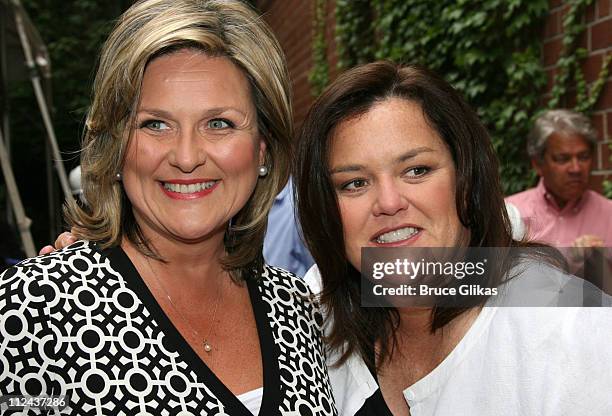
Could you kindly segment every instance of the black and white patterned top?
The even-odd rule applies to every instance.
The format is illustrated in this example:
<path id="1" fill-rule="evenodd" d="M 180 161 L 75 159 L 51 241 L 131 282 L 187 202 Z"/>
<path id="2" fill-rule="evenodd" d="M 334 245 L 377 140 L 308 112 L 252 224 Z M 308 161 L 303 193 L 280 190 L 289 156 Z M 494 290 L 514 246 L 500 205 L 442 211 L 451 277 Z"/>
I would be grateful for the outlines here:
<path id="1" fill-rule="evenodd" d="M 5 271 L 0 277 L 0 395 L 67 395 L 68 407 L 54 410 L 48 414 L 93 415 L 227 415 L 247 416 L 251 413 L 222 383 L 190 347 L 162 311 L 125 253 L 118 247 L 102 251 L 94 243 L 78 242 L 60 251 L 27 260 Z M 260 415 L 336 415 L 326 369 L 321 338 L 321 319 L 316 307 L 310 300 L 310 291 L 304 283 L 288 272 L 266 265 L 260 278 L 247 282 L 260 340 L 264 378 L 264 389 Z M 7 408 L 6 403 L 0 405 L 0 414 L 22 414 Z M 41 414 L 33 408 L 23 414 Z"/>

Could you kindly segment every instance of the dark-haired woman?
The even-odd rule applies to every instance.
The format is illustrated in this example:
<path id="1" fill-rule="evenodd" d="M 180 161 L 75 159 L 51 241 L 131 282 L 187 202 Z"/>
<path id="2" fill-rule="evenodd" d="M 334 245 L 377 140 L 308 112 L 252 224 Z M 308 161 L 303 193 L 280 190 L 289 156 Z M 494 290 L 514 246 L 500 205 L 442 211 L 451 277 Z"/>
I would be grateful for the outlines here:
<path id="1" fill-rule="evenodd" d="M 345 415 L 594 415 L 612 414 L 612 313 L 609 308 L 502 308 L 504 300 L 526 292 L 524 282 L 541 284 L 552 293 L 563 288 L 567 294 L 542 301 L 542 305 L 581 304 L 583 299 L 570 296 L 581 292 L 576 280 L 543 262 L 509 257 L 500 264 L 499 281 L 515 276 L 504 284 L 508 298 L 485 299 L 472 307 L 438 308 L 361 308 L 361 247 L 509 247 L 530 246 L 512 239 L 497 172 L 498 165 L 487 133 L 475 114 L 455 90 L 441 79 L 422 68 L 379 62 L 352 69 L 337 79 L 317 100 L 304 123 L 299 140 L 295 180 L 300 218 L 306 241 L 318 267 L 308 273 L 307 280 L 319 293 L 327 312 L 327 339 L 330 352 L 330 372 L 338 410 Z M 599 298 L 605 304 L 610 298 Z"/>

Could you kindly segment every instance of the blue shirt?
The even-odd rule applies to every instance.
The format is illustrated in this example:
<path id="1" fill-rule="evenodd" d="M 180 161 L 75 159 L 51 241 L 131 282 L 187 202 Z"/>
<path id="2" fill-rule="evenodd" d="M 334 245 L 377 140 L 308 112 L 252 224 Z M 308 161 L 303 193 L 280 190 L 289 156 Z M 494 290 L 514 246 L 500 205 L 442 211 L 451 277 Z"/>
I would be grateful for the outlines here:
<path id="1" fill-rule="evenodd" d="M 301 231 L 295 217 L 293 196 L 292 181 L 290 179 L 285 187 L 276 197 L 269 215 L 267 231 L 264 241 L 264 247 L 263 252 L 265 261 L 270 265 L 279 267 L 288 270 L 301 277 L 305 275 L 306 271 L 315 263 L 304 244 L 301 238 Z"/>

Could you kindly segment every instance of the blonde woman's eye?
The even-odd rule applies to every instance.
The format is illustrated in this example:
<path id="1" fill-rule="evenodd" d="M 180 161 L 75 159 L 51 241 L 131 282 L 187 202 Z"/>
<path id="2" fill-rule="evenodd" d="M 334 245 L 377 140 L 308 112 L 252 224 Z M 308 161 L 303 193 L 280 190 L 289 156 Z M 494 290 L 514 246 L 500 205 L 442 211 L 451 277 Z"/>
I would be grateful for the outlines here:
<path id="1" fill-rule="evenodd" d="M 345 191 L 356 191 L 366 186 L 367 185 L 367 181 L 363 179 L 357 179 L 344 183 L 341 187 L 341 189 Z"/>
<path id="2" fill-rule="evenodd" d="M 208 122 L 208 124 L 209 128 L 216 129 L 223 129 L 230 128 L 234 126 L 229 120 L 223 119 L 213 119 Z"/>
<path id="3" fill-rule="evenodd" d="M 431 170 L 427 167 L 423 166 L 418 166 L 420 167 L 415 167 L 410 169 L 406 171 L 407 176 L 412 177 L 419 177 L 423 176 L 429 172 Z"/>
<path id="4" fill-rule="evenodd" d="M 140 127 L 142 128 L 146 128 L 152 130 L 158 131 L 167 130 L 169 129 L 169 126 L 164 122 L 160 120 L 146 120 L 141 123 Z"/>

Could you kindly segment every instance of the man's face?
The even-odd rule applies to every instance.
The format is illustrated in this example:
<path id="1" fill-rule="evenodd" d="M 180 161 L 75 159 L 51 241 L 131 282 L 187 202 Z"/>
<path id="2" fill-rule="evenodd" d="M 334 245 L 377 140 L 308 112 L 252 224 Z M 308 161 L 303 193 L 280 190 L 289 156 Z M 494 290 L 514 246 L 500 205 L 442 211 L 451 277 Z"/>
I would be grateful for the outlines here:
<path id="1" fill-rule="evenodd" d="M 532 163 L 539 176 L 543 178 L 546 189 L 554 196 L 557 203 L 562 208 L 566 203 L 580 198 L 588 186 L 588 182 L 592 161 L 592 152 L 588 142 L 581 135 L 555 132 L 549 136 L 545 152 L 542 160 L 533 160 Z"/>

